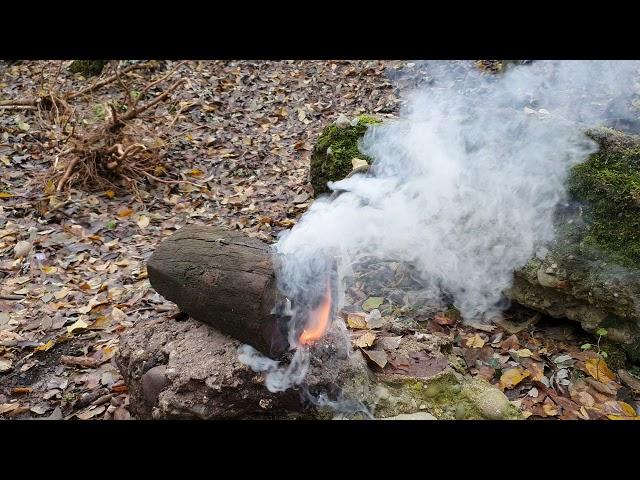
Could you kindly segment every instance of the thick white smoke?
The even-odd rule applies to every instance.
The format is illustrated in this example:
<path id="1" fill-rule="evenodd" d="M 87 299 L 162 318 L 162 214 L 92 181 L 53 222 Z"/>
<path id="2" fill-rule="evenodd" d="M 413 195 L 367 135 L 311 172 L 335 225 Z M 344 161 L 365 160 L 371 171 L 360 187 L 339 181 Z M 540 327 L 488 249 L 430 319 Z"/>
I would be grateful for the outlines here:
<path id="1" fill-rule="evenodd" d="M 328 197 L 317 199 L 294 228 L 282 235 L 274 250 L 284 259 L 278 275 L 282 286 L 295 301 L 296 295 L 315 288 L 326 259 L 337 259 L 344 267 L 364 255 L 413 263 L 424 282 L 425 290 L 435 301 L 443 290 L 449 294 L 465 319 L 479 319 L 496 312 L 503 291 L 511 285 L 512 273 L 554 237 L 553 211 L 565 198 L 565 182 L 570 167 L 586 158 L 597 146 L 583 134 L 586 128 L 629 116 L 627 106 L 635 93 L 639 62 L 613 61 L 553 61 L 515 67 L 498 76 L 490 76 L 457 62 L 425 62 L 422 66 L 431 78 L 427 85 L 407 95 L 407 105 L 397 119 L 369 129 L 360 148 L 375 160 L 369 175 L 357 175 L 330 186 L 345 191 L 332 200 Z M 281 389 L 299 381 L 308 363 L 297 353 L 298 368 L 272 371 Z"/>

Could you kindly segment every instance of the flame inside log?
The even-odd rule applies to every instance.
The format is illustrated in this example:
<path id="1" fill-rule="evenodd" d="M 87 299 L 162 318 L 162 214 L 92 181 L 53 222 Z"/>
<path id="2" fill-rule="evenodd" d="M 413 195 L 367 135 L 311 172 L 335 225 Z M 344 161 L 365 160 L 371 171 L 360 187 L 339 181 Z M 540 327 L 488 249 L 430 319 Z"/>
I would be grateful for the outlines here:
<path id="1" fill-rule="evenodd" d="M 313 343 L 323 337 L 329 325 L 332 302 L 331 287 L 330 281 L 327 281 L 324 298 L 318 307 L 310 311 L 307 326 L 303 331 L 299 339 L 300 345 L 308 345 Z"/>

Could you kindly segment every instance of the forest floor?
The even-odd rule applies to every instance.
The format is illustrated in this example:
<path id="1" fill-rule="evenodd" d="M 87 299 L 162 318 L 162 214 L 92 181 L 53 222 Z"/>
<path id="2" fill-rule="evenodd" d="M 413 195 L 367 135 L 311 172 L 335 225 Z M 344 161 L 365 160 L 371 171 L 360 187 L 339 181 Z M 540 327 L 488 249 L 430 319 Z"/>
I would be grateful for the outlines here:
<path id="1" fill-rule="evenodd" d="M 308 179 L 310 152 L 322 128 L 342 114 L 352 117 L 364 113 L 386 115 L 397 113 L 401 102 L 391 81 L 402 62 L 378 61 L 226 61 L 152 62 L 152 68 L 135 70 L 99 88 L 86 89 L 115 73 L 113 61 L 98 78 L 69 73 L 66 61 L 29 61 L 0 65 L 0 418 L 101 419 L 129 419 L 127 390 L 113 360 L 120 332 L 147 318 L 169 318 L 179 313 L 176 306 L 153 291 L 149 284 L 144 263 L 159 242 L 187 224 L 221 225 L 272 242 L 280 231 L 292 227 L 314 198 Z M 592 364 L 593 353 L 580 347 L 593 339 L 570 325 L 539 322 L 471 327 L 439 315 L 426 321 L 425 330 L 453 338 L 469 375 L 480 375 L 497 384 L 531 418 L 609 418 L 633 416 L 627 406 L 637 407 L 637 392 L 600 363 Z M 65 177 L 70 145 L 80 145 L 104 124 L 131 111 L 131 96 L 149 102 L 166 91 L 172 80 L 153 82 L 175 69 L 173 79 L 186 79 L 166 99 L 131 119 L 110 139 L 113 144 L 145 146 L 131 162 L 138 166 L 123 178 L 117 169 L 99 174 L 80 163 Z M 48 97 L 53 101 L 6 106 L 9 101 Z"/>

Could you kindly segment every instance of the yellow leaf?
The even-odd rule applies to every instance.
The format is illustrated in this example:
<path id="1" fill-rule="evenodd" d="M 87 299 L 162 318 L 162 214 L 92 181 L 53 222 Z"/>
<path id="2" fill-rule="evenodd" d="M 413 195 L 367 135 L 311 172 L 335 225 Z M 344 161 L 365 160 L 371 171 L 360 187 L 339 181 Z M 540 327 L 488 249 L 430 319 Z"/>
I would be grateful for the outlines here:
<path id="1" fill-rule="evenodd" d="M 44 266 L 46 267 L 42 267 L 42 271 L 46 274 L 53 274 L 57 272 L 57 267 L 53 266 Z"/>
<path id="2" fill-rule="evenodd" d="M 53 180 L 51 179 L 49 179 L 46 184 L 44 190 L 45 195 L 50 195 L 55 193 L 56 186 Z"/>
<path id="3" fill-rule="evenodd" d="M 55 345 L 55 341 L 52 339 L 47 342 L 46 343 L 35 348 L 36 351 L 47 351 Z"/>
<path id="4" fill-rule="evenodd" d="M 68 295 L 69 291 L 69 289 L 65 287 L 55 292 L 54 293 L 54 297 L 58 300 L 60 300 Z"/>
<path id="5" fill-rule="evenodd" d="M 364 334 L 357 338 L 354 342 L 355 345 L 361 348 L 364 348 L 372 346 L 376 338 L 376 337 L 375 333 L 371 332 L 365 332 Z"/>
<path id="6" fill-rule="evenodd" d="M 505 388 L 509 389 L 512 388 L 521 382 L 522 380 L 530 375 L 528 371 L 526 371 L 521 368 L 513 368 L 505 371 L 501 376 L 500 381 L 500 385 L 503 389 Z"/>
<path id="7" fill-rule="evenodd" d="M 350 328 L 355 329 L 367 329 L 368 327 L 366 321 L 366 315 L 363 313 L 349 313 L 347 317 L 347 323 Z"/>
<path id="8" fill-rule="evenodd" d="M 10 198 L 14 196 L 14 195 L 8 192 L 0 192 L 0 198 Z"/>
<path id="9" fill-rule="evenodd" d="M 79 319 L 75 323 L 68 327 L 67 326 L 67 331 L 68 333 L 72 333 L 77 330 L 86 329 L 89 325 L 89 323 L 83 320 Z"/>
<path id="10" fill-rule="evenodd" d="M 115 192 L 112 190 L 109 190 L 105 191 L 105 196 L 106 196 L 111 199 L 115 197 Z"/>
<path id="11" fill-rule="evenodd" d="M 485 341 L 476 333 L 473 337 L 469 337 L 467 340 L 466 345 L 468 347 L 477 348 L 481 348 L 485 345 Z"/>
<path id="12" fill-rule="evenodd" d="M 192 169 L 187 172 L 188 175 L 195 177 L 200 177 L 204 175 L 204 171 L 203 171 L 199 169 Z"/>
<path id="13" fill-rule="evenodd" d="M 121 209 L 117 212 L 119 217 L 124 218 L 130 216 L 133 212 L 134 211 L 126 207 Z"/>
<path id="14" fill-rule="evenodd" d="M 523 349 L 517 350 L 516 353 L 519 356 L 517 357 L 525 358 L 530 357 L 532 356 L 532 352 L 529 349 L 525 348 Z"/>
<path id="15" fill-rule="evenodd" d="M 640 416 L 638 416 L 633 406 L 621 401 L 606 401 L 603 406 L 606 414 L 607 412 L 607 417 L 612 420 L 640 420 Z"/>
<path id="16" fill-rule="evenodd" d="M 609 369 L 606 363 L 603 359 L 598 357 L 586 359 L 585 365 L 587 372 L 594 378 L 599 381 L 606 384 L 611 381 L 615 381 L 616 376 L 614 372 Z"/>
<path id="17" fill-rule="evenodd" d="M 543 410 L 546 415 L 550 416 L 554 416 L 558 415 L 558 411 L 555 405 L 554 405 L 550 403 L 544 403 L 543 406 Z"/>

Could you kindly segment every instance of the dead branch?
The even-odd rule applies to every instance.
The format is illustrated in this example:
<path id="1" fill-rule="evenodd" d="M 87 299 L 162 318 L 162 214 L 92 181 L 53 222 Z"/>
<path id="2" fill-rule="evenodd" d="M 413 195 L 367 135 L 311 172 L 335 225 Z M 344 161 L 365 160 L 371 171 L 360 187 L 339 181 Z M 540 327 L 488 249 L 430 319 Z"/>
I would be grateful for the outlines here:
<path id="1" fill-rule="evenodd" d="M 144 105 L 133 110 L 128 112 L 120 118 L 120 122 L 124 122 L 134 118 L 145 111 L 162 101 L 170 95 L 175 89 L 186 81 L 185 79 L 181 79 L 172 84 L 167 90 L 150 102 Z"/>
<path id="2" fill-rule="evenodd" d="M 60 358 L 61 363 L 70 366 L 74 366 L 84 368 L 96 368 L 100 365 L 99 361 L 93 358 L 85 356 L 80 356 L 78 357 L 62 355 Z"/>
<path id="3" fill-rule="evenodd" d="M 119 75 L 125 74 L 133 70 L 136 70 L 149 68 L 153 65 L 150 63 L 145 63 L 141 64 L 137 64 L 131 65 L 125 68 L 120 70 L 116 70 L 116 74 L 99 81 L 92 85 L 76 92 L 71 93 L 65 97 L 67 100 L 72 99 L 85 94 L 102 87 L 117 80 Z"/>
<path id="4" fill-rule="evenodd" d="M 167 180 L 159 178 L 143 170 L 140 170 L 140 173 L 142 173 L 148 177 L 160 183 L 169 184 L 184 184 L 182 183 L 190 184 L 199 188 L 204 188 L 204 186 L 191 182 L 187 180 Z"/>
<path id="5" fill-rule="evenodd" d="M 0 105 L 0 109 L 10 110 L 36 110 L 36 107 L 31 105 Z"/>
<path id="6" fill-rule="evenodd" d="M 70 100 L 100 88 L 118 79 L 118 75 L 122 75 L 134 70 L 150 68 L 152 64 L 148 62 L 147 63 L 131 65 L 119 71 L 113 75 L 97 82 L 76 92 L 67 93 L 66 95 L 63 95 L 64 100 Z M 13 108 L 24 106 L 35 107 L 45 98 L 50 97 L 53 93 L 53 91 L 43 97 L 27 99 L 22 99 L 4 100 L 0 101 L 0 107 Z M 55 95 L 56 101 L 62 100 L 63 99 Z"/>
<path id="7" fill-rule="evenodd" d="M 149 90 L 163 81 L 171 77 L 185 62 L 181 62 L 172 69 L 172 70 L 165 75 L 145 86 L 135 100 L 134 106 L 138 104 L 143 97 Z"/>

